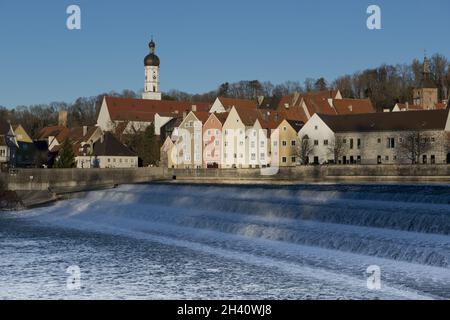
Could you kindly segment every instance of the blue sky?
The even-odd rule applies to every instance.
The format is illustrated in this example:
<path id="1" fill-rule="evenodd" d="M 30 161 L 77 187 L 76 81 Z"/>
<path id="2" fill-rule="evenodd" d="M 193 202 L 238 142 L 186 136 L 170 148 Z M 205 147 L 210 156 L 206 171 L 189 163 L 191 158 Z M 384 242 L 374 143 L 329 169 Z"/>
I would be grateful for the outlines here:
<path id="1" fill-rule="evenodd" d="M 278 83 L 288 80 L 304 81 L 308 77 L 316 78 L 322 76 L 331 81 L 337 76 L 386 63 L 405 63 L 422 56 L 425 48 L 430 54 L 438 52 L 448 55 L 450 51 L 450 0 L 411 1 L 319 0 L 239 0 L 191 0 L 127 1 L 87 0 L 50 0 L 44 1 L 0 0 L 0 105 L 11 107 L 23 104 L 47 103 L 53 101 L 72 101 L 80 96 L 89 96 L 113 90 L 131 89 L 138 90 L 144 86 L 143 59 L 148 52 L 148 42 L 153 34 L 157 45 L 156 52 L 161 60 L 161 90 L 177 89 L 193 93 L 205 92 L 216 88 L 221 82 L 256 79 Z M 382 30 L 370 31 L 366 28 L 366 9 L 371 4 L 380 5 L 382 12 Z M 81 7 L 82 30 L 70 31 L 66 28 L 66 7 L 74 3 Z"/>

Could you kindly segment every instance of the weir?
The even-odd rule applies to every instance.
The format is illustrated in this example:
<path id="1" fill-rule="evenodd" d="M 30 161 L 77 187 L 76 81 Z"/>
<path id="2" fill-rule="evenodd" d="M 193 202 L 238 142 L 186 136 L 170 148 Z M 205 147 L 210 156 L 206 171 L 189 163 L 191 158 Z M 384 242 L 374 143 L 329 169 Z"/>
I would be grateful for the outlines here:
<path id="1" fill-rule="evenodd" d="M 392 185 L 297 185 L 293 186 L 273 185 L 256 186 L 240 185 L 197 185 L 160 183 L 148 185 L 126 185 L 113 189 L 88 192 L 81 197 L 59 202 L 51 206 L 20 212 L 20 219 L 27 219 L 27 226 L 36 221 L 41 225 L 62 230 L 77 229 L 84 233 L 113 235 L 118 242 L 121 236 L 145 242 L 139 245 L 145 251 L 157 244 L 164 246 L 165 261 L 169 261 L 175 252 L 182 250 L 198 253 L 209 262 L 215 256 L 232 264 L 242 263 L 278 269 L 293 275 L 310 278 L 320 277 L 319 282 L 330 283 L 349 276 L 354 280 L 338 287 L 354 286 L 355 277 L 361 277 L 369 265 L 378 265 L 382 268 L 384 284 L 404 287 L 442 297 L 450 297 L 450 194 L 448 186 Z"/>

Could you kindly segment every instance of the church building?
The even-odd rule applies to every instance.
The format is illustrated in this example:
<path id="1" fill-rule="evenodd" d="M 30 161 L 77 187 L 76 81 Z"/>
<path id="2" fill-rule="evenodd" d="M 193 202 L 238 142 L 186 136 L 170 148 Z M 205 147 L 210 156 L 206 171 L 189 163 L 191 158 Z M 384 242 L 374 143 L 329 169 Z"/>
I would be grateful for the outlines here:
<path id="1" fill-rule="evenodd" d="M 144 59 L 145 80 L 142 99 L 136 99 L 113 97 L 108 96 L 104 98 L 98 115 L 97 124 L 103 131 L 111 131 L 119 135 L 126 134 L 132 134 L 139 131 L 144 131 L 149 125 L 153 124 L 155 128 L 155 134 L 160 136 L 160 128 L 170 121 L 176 118 L 180 118 L 192 111 L 209 111 L 211 105 L 207 103 L 196 103 L 189 101 L 184 101 L 162 100 L 162 95 L 160 91 L 159 73 L 160 59 L 155 53 L 156 45 L 152 38 L 149 44 L 150 52 Z"/>

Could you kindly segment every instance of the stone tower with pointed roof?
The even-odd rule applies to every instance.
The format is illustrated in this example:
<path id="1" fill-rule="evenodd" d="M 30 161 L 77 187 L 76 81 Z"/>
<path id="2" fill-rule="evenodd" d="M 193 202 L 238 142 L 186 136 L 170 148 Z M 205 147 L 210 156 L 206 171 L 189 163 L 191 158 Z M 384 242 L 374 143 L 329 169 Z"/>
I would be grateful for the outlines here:
<path id="1" fill-rule="evenodd" d="M 430 63 L 429 59 L 425 55 L 423 66 L 423 70 L 421 83 L 420 87 L 413 90 L 413 103 L 420 106 L 424 109 L 428 110 L 435 109 L 435 106 L 438 102 L 438 89 L 433 81 L 431 72 L 430 67 Z"/>
<path id="2" fill-rule="evenodd" d="M 152 39 L 149 44 L 150 52 L 144 59 L 145 73 L 145 78 L 144 91 L 142 97 L 143 99 L 154 100 L 161 100 L 161 93 L 159 90 L 159 70 L 160 62 L 159 58 L 155 53 L 155 43 Z"/>

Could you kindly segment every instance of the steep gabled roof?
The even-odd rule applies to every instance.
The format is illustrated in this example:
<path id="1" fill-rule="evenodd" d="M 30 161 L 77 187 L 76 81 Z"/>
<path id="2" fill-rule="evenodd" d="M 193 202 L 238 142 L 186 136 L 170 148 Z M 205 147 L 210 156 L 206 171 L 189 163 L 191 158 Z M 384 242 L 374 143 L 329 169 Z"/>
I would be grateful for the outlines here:
<path id="1" fill-rule="evenodd" d="M 444 130 L 447 122 L 449 110 L 427 110 L 423 111 L 388 112 L 384 113 L 374 113 L 350 115 L 337 115 L 333 116 L 327 115 L 318 115 L 327 125 L 333 132 L 366 132 L 389 131 L 404 131 L 427 130 Z"/>
<path id="2" fill-rule="evenodd" d="M 192 106 L 196 106 L 196 111 L 208 111 L 211 106 L 207 103 L 201 103 L 185 101 L 157 100 L 135 99 L 111 97 L 105 97 L 106 104 L 112 121 L 130 121 L 153 122 L 156 113 L 167 116 L 167 115 L 171 115 L 175 116 L 184 112 L 192 110 Z"/>
<path id="3" fill-rule="evenodd" d="M 299 121 L 291 120 L 287 120 L 287 121 L 292 127 L 296 132 L 299 132 L 304 125 L 304 123 Z"/>
<path id="4" fill-rule="evenodd" d="M 257 119 L 261 119 L 262 115 L 256 108 L 238 107 L 234 106 L 242 122 L 245 126 L 253 126 Z"/>
<path id="5" fill-rule="evenodd" d="M 123 144 L 116 138 L 115 138 L 113 134 L 109 132 L 105 132 L 103 138 L 103 142 L 101 139 L 94 143 L 93 152 L 94 156 L 122 156 L 133 157 L 137 155 Z"/>

